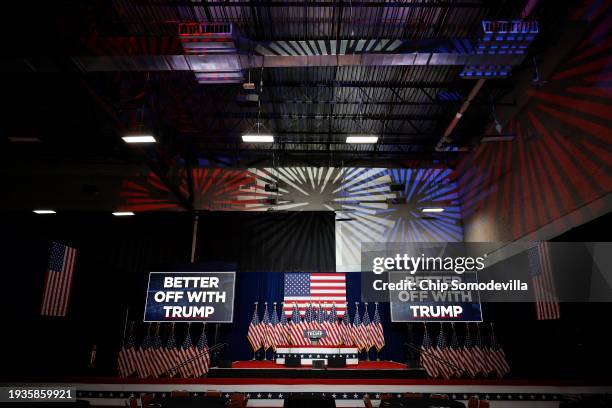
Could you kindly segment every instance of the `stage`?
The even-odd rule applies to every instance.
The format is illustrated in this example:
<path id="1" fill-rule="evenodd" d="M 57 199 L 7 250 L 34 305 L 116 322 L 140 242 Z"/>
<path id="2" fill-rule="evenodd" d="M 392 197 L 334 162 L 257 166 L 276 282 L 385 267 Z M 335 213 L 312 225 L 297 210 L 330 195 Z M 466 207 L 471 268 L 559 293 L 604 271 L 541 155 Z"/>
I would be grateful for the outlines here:
<path id="1" fill-rule="evenodd" d="M 454 399 L 464 402 L 472 396 L 492 401 L 491 408 L 558 408 L 559 402 L 566 396 L 580 394 L 612 394 L 612 386 L 604 383 L 596 385 L 578 382 L 480 379 L 466 380 L 443 380 L 420 378 L 413 376 L 418 369 L 411 369 L 400 363 L 391 361 L 360 361 L 357 366 L 344 368 L 316 369 L 309 367 L 287 368 L 270 361 L 234 361 L 231 368 L 212 367 L 207 378 L 164 378 L 150 379 L 128 378 L 104 378 L 24 379 L 11 383 L 23 385 L 30 384 L 46 385 L 69 384 L 76 387 L 77 398 L 89 400 L 93 406 L 109 406 L 122 407 L 128 398 L 143 393 L 153 393 L 162 398 L 177 390 L 188 391 L 193 397 L 212 390 L 221 392 L 224 397 L 229 398 L 233 392 L 244 393 L 248 399 L 248 407 L 282 407 L 284 398 L 294 393 L 333 396 L 338 407 L 363 407 L 363 399 L 366 393 L 377 407 L 381 394 L 388 394 L 398 397 L 405 393 L 420 393 L 426 396 L 433 394 L 445 394 Z"/>
<path id="2" fill-rule="evenodd" d="M 425 370 L 415 368 L 411 369 L 400 363 L 389 361 L 361 361 L 356 365 L 348 365 L 344 368 L 338 368 L 312 369 L 311 365 L 297 368 L 288 368 L 271 360 L 265 361 L 254 360 L 252 361 L 241 361 L 233 363 L 231 368 L 212 368 L 208 374 L 208 378 L 262 378 L 325 379 L 420 379 L 426 378 Z"/>

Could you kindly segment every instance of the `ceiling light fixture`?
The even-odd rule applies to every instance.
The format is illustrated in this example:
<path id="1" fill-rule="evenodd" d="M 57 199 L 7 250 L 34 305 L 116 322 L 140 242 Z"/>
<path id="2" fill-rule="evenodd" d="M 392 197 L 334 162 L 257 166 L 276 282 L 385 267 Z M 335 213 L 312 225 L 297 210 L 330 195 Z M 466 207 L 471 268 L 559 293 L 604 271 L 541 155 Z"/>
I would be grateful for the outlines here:
<path id="1" fill-rule="evenodd" d="M 358 144 L 356 143 L 367 144 L 372 144 L 377 143 L 378 139 L 378 136 L 372 135 L 355 135 L 353 136 L 347 136 L 346 141 L 346 143 L 353 143 Z"/>
<path id="2" fill-rule="evenodd" d="M 8 139 L 10 142 L 17 143 L 38 143 L 42 141 L 37 137 L 31 137 L 23 136 L 25 137 L 19 136 L 9 136 Z"/>
<path id="3" fill-rule="evenodd" d="M 242 140 L 243 142 L 264 143 L 273 143 L 274 141 L 274 136 L 270 134 L 248 133 L 242 135 Z"/>
<path id="4" fill-rule="evenodd" d="M 56 212 L 55 210 L 47 209 L 37 209 L 32 211 L 35 213 L 38 214 L 56 214 Z"/>
<path id="5" fill-rule="evenodd" d="M 155 138 L 151 135 L 128 135 L 130 136 L 125 136 L 121 138 L 127 143 L 133 144 L 140 143 L 155 143 L 157 142 Z"/>
<path id="6" fill-rule="evenodd" d="M 444 208 L 434 207 L 430 208 L 423 208 L 421 211 L 424 213 L 439 213 L 444 212 Z"/>
<path id="7" fill-rule="evenodd" d="M 115 211 L 117 212 L 113 212 L 112 215 L 117 216 L 134 216 L 135 214 L 134 212 L 130 211 Z"/>

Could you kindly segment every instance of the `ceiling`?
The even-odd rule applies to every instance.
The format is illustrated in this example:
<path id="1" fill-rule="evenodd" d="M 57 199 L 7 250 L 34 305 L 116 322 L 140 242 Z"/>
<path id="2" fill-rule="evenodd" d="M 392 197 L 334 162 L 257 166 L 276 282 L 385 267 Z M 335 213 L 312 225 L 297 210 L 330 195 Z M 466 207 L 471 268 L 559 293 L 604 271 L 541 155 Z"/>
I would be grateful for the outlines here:
<path id="1" fill-rule="evenodd" d="M 532 58 L 556 43 L 562 29 L 562 19 L 567 5 L 556 2 L 466 0 L 450 1 L 425 0 L 403 1 L 276 1 L 116 0 L 84 2 L 50 2 L 38 5 L 21 3 L 7 14 L 1 37 L 5 55 L 0 59 L 4 104 L 1 126 L 2 173 L 47 171 L 67 165 L 74 174 L 85 168 L 93 174 L 128 173 L 147 167 L 161 179 L 184 167 L 331 166 L 396 167 L 453 167 L 488 131 L 495 114 L 516 109 L 516 84 L 521 76 L 532 75 Z M 540 21 L 540 34 L 508 78 L 487 80 L 455 127 L 443 149 L 435 148 L 477 81 L 459 77 L 464 66 L 448 56 L 463 54 L 456 49 L 473 44 L 482 33 L 481 20 L 517 20 L 528 4 L 537 4 L 528 17 Z M 171 65 L 184 55 L 178 36 L 179 24 L 189 22 L 232 23 L 242 69 L 242 75 L 256 84 L 261 105 L 243 106 L 235 100 L 243 90 L 241 84 L 206 85 L 197 83 L 193 70 Z M 305 61 L 294 56 L 255 59 L 257 45 L 284 44 L 290 41 L 319 43 L 322 57 L 337 44 L 366 44 L 361 51 L 336 58 L 337 63 Z M 134 149 L 122 143 L 120 136 L 135 131 L 152 132 L 160 142 L 154 146 Z M 254 130 L 257 122 L 275 136 L 275 144 L 244 144 L 240 134 Z M 377 134 L 380 142 L 373 145 L 346 145 L 347 134 Z M 432 54 L 426 64 L 401 62 L 403 57 L 415 52 Z M 38 137 L 39 143 L 9 143 L 8 137 Z M 397 45 L 396 51 L 376 50 L 378 40 Z"/>

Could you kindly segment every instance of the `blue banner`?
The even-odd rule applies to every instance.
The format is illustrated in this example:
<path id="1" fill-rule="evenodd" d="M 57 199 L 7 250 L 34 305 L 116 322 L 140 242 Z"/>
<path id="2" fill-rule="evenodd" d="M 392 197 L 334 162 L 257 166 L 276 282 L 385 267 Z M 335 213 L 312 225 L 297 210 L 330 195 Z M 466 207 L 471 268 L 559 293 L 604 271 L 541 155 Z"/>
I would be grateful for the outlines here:
<path id="1" fill-rule="evenodd" d="M 192 322 L 231 323 L 233 319 L 233 310 L 235 283 L 235 272 L 150 272 L 144 315 L 144 322 Z"/>
<path id="2" fill-rule="evenodd" d="M 405 273 L 391 272 L 388 276 L 390 285 L 395 285 L 389 291 L 391 314 L 392 322 L 479 322 L 483 321 L 479 291 L 466 289 L 472 285 L 478 283 L 476 273 L 465 273 L 461 275 L 444 273 L 419 273 L 414 275 Z"/>

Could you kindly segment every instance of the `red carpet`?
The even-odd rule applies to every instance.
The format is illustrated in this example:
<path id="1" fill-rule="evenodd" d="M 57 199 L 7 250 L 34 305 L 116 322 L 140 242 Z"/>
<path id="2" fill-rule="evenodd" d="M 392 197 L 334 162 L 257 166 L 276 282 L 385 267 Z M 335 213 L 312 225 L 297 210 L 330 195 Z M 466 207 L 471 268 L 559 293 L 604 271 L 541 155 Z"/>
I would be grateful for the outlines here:
<path id="1" fill-rule="evenodd" d="M 391 361 L 361 361 L 356 365 L 349 365 L 341 370 L 353 369 L 358 370 L 402 370 L 407 367 L 403 364 Z M 239 361 L 233 363 L 232 368 L 239 369 L 286 369 L 285 365 L 280 365 L 271 360 L 266 361 L 254 360 L 249 361 Z M 312 370 L 312 367 L 302 367 L 297 369 Z M 336 370 L 333 368 L 328 368 L 328 370 Z"/>

